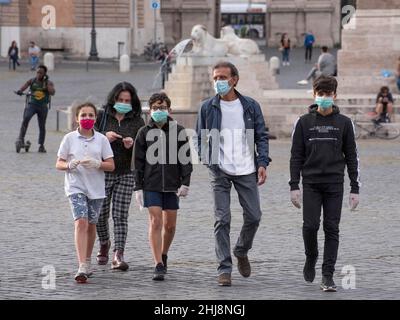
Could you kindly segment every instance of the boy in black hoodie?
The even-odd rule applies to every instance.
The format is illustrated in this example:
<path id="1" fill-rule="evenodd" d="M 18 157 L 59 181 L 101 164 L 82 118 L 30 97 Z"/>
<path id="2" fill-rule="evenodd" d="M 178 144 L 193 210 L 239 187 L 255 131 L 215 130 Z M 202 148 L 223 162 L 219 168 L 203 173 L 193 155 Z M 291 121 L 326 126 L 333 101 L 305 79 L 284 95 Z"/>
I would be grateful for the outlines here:
<path id="1" fill-rule="evenodd" d="M 339 225 L 341 214 L 343 194 L 344 172 L 346 164 L 351 186 L 349 202 L 352 211 L 357 207 L 359 200 L 359 163 L 354 134 L 354 129 L 351 119 L 339 113 L 339 108 L 333 104 L 336 98 L 337 80 L 331 76 L 321 76 L 313 84 L 315 103 L 309 107 L 309 113 L 302 116 L 296 122 L 292 136 L 292 143 L 290 165 L 290 194 L 293 205 L 300 209 L 301 192 L 299 188 L 300 172 L 302 176 L 303 192 L 303 232 L 306 260 L 303 271 L 304 279 L 308 282 L 312 282 L 315 277 L 315 267 L 318 256 L 318 248 L 317 233 L 320 225 L 321 207 L 323 208 L 323 227 L 325 235 L 324 256 L 323 256 L 321 289 L 325 291 L 336 291 L 336 286 L 333 280 L 339 242 Z"/>

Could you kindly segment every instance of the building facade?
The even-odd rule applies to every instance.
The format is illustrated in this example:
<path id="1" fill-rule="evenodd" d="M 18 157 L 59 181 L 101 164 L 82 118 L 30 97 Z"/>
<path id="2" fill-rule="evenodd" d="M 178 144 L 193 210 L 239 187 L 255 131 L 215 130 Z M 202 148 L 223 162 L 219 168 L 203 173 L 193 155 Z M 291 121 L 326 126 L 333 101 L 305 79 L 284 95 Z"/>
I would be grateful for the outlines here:
<path id="1" fill-rule="evenodd" d="M 92 0 L 0 0 L 0 51 L 2 56 L 6 56 L 11 41 L 16 40 L 23 55 L 27 49 L 30 40 L 35 41 L 41 48 L 66 51 L 70 56 L 88 56 L 91 44 L 92 16 Z M 117 57 L 118 53 L 141 54 L 145 45 L 156 37 L 159 42 L 164 40 L 164 31 L 160 16 L 160 9 L 153 9 L 150 4 L 155 1 L 141 0 L 95 0 L 95 26 L 97 34 L 97 50 L 100 58 L 108 58 Z M 48 28 L 48 23 L 55 19 L 54 27 Z M 55 9 L 51 13 L 51 7 Z"/>
<path id="2" fill-rule="evenodd" d="M 197 24 L 202 24 L 207 28 L 208 32 L 216 37 L 219 37 L 221 16 L 220 15 L 220 0 L 162 0 L 161 7 L 161 15 L 165 30 L 165 41 L 169 48 L 184 39 L 190 38 L 190 35 L 192 27 Z"/>
<path id="3" fill-rule="evenodd" d="M 338 51 L 338 72 L 340 88 L 341 92 L 346 93 L 358 94 L 361 93 L 376 94 L 383 85 L 389 86 L 393 92 L 397 92 L 395 76 L 387 77 L 382 74 L 383 70 L 395 71 L 397 62 L 400 55 L 400 0 L 383 0 L 378 2 L 370 0 L 357 0 L 357 8 L 353 22 L 343 29 L 342 40 L 342 49 Z"/>
<path id="4" fill-rule="evenodd" d="M 267 4 L 267 17 L 266 21 L 267 39 L 267 45 L 271 47 L 279 45 L 282 33 L 288 33 L 292 45 L 297 46 L 303 46 L 304 34 L 308 31 L 312 31 L 316 38 L 316 46 L 326 45 L 330 47 L 335 46 L 340 44 L 341 21 L 341 1 L 337 0 L 266 0 Z"/>

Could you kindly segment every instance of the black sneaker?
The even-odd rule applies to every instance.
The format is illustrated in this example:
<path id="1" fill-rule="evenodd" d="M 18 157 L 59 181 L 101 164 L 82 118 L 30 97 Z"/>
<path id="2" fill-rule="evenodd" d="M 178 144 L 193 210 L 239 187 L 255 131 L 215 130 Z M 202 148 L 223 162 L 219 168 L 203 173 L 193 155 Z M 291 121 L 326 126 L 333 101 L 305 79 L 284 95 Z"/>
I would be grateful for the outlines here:
<path id="1" fill-rule="evenodd" d="M 167 254 L 162 254 L 162 261 L 165 269 L 165 273 L 167 273 L 167 261 L 168 257 Z"/>
<path id="2" fill-rule="evenodd" d="M 42 153 L 46 153 L 47 152 L 44 146 L 45 145 L 40 145 L 38 151 L 38 152 Z"/>
<path id="3" fill-rule="evenodd" d="M 166 272 L 165 273 L 165 268 L 163 264 L 162 263 L 158 263 L 155 268 L 154 273 L 152 280 L 158 281 L 162 281 L 164 280 L 164 276 Z"/>
<path id="4" fill-rule="evenodd" d="M 336 290 L 337 288 L 333 280 L 333 277 L 331 276 L 322 276 L 322 281 L 320 286 L 323 291 L 328 292 L 335 292 L 338 290 Z"/>
<path id="5" fill-rule="evenodd" d="M 306 282 L 310 282 L 311 283 L 314 281 L 315 277 L 315 267 L 317 260 L 317 258 L 312 258 L 306 257 L 305 265 L 304 266 L 303 271 L 303 275 Z"/>

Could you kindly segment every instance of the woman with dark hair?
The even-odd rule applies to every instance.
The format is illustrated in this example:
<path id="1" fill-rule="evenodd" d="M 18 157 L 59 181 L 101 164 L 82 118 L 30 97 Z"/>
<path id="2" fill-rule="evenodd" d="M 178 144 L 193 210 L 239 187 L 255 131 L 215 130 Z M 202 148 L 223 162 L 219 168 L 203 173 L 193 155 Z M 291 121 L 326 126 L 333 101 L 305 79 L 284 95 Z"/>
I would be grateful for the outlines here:
<path id="1" fill-rule="evenodd" d="M 134 178 L 131 166 L 133 146 L 138 130 L 145 125 L 144 121 L 141 117 L 142 110 L 140 101 L 137 95 L 136 89 L 129 82 L 120 82 L 109 93 L 104 110 L 100 110 L 96 123 L 96 129 L 107 137 L 114 153 L 115 169 L 113 172 L 106 172 L 105 179 L 106 198 L 104 200 L 97 226 L 97 231 L 100 243 L 100 249 L 97 256 L 97 260 L 98 264 L 103 265 L 107 264 L 109 259 L 108 254 L 111 245 L 108 222 L 110 211 L 111 201 L 112 203 L 112 216 L 114 223 L 114 253 L 111 268 L 125 271 L 129 268 L 128 264 L 124 261 L 124 252 L 128 229 L 128 212 L 133 192 L 134 184 Z"/>
<path id="2" fill-rule="evenodd" d="M 280 49 L 282 53 L 282 61 L 283 66 L 290 66 L 289 57 L 291 46 L 291 42 L 289 38 L 287 33 L 283 33 L 281 39 L 281 47 Z"/>
<path id="3" fill-rule="evenodd" d="M 11 70 L 11 60 L 13 64 L 13 69 L 15 72 L 16 68 L 16 63 L 19 67 L 20 65 L 18 61 L 19 57 L 19 50 L 16 41 L 12 41 L 10 48 L 9 46 L 8 54 L 10 61 L 9 67 Z"/>

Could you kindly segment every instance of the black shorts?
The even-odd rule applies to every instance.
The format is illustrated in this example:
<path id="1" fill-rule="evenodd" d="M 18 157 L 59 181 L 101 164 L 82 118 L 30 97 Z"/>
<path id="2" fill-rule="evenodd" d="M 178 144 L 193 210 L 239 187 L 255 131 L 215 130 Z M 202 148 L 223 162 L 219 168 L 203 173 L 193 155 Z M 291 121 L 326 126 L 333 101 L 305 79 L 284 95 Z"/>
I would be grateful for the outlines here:
<path id="1" fill-rule="evenodd" d="M 144 207 L 149 208 L 147 207 L 157 206 L 162 208 L 162 210 L 178 210 L 179 208 L 179 199 L 175 192 L 162 192 L 148 191 L 144 191 Z"/>

